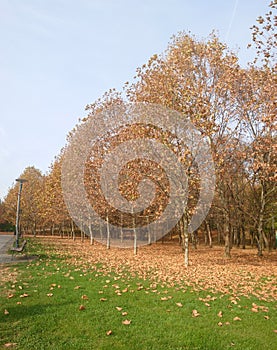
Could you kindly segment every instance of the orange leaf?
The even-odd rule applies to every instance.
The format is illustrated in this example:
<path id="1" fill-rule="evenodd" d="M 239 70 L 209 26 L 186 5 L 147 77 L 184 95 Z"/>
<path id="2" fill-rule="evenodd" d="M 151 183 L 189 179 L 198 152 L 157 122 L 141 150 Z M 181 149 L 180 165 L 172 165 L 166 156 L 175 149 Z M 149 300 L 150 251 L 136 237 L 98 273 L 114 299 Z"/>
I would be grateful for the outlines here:
<path id="1" fill-rule="evenodd" d="M 200 316 L 200 312 L 199 314 L 198 312 L 195 308 L 192 312 L 192 317 L 196 317 Z"/>
<path id="2" fill-rule="evenodd" d="M 8 343 L 4 344 L 4 347 L 13 347 L 17 345 L 17 343 Z"/>
<path id="3" fill-rule="evenodd" d="M 20 298 L 28 297 L 29 295 L 27 293 L 23 293 L 25 294 L 20 295 Z"/>
<path id="4" fill-rule="evenodd" d="M 85 310 L 85 306 L 84 305 L 80 305 L 79 309 L 80 311 Z"/>
<path id="5" fill-rule="evenodd" d="M 131 324 L 131 320 L 125 319 L 127 320 L 122 321 L 122 324 L 126 325 L 130 325 Z"/>

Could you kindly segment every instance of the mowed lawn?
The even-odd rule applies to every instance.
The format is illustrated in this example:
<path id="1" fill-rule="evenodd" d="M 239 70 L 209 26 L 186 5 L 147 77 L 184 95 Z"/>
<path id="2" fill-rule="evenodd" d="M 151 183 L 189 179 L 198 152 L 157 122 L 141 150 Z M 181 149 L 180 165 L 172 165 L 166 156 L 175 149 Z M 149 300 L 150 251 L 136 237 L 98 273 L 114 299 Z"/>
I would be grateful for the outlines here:
<path id="1" fill-rule="evenodd" d="M 178 277 L 180 269 L 172 277 L 169 270 L 163 269 L 158 265 L 147 265 L 145 256 L 149 253 L 150 260 L 157 261 L 163 253 L 168 266 L 167 256 L 171 254 L 169 247 L 160 244 L 158 252 L 155 246 L 142 248 L 135 260 L 120 256 L 120 250 L 111 249 L 108 253 L 100 245 L 91 247 L 87 243 L 83 252 L 80 248 L 81 244 L 67 246 L 66 240 L 49 241 L 42 239 L 29 239 L 28 246 L 29 255 L 35 252 L 40 255 L 37 260 L 10 266 L 2 265 L 0 279 L 1 286 L 0 299 L 0 348 L 29 349 L 147 349 L 201 349 L 206 350 L 235 349 L 245 350 L 250 349 L 277 349 L 277 313 L 276 276 L 274 268 L 265 269 L 269 274 L 260 275 L 253 285 L 251 277 L 259 267 L 252 263 L 245 267 L 241 261 L 237 269 L 233 269 L 230 280 L 237 278 L 238 291 L 228 287 L 228 278 L 219 281 L 217 291 L 214 271 L 211 267 L 211 279 L 213 284 L 205 286 L 208 275 L 207 271 L 201 280 L 201 274 L 193 265 L 189 267 L 189 274 L 184 267 L 182 279 Z M 217 260 L 220 277 L 225 270 L 221 265 Z M 173 265 L 175 255 L 171 255 L 170 260 Z M 249 286 L 249 294 L 247 294 L 247 282 Z M 194 252 L 199 255 L 204 252 Z M 87 258 L 93 256 L 92 260 Z"/>

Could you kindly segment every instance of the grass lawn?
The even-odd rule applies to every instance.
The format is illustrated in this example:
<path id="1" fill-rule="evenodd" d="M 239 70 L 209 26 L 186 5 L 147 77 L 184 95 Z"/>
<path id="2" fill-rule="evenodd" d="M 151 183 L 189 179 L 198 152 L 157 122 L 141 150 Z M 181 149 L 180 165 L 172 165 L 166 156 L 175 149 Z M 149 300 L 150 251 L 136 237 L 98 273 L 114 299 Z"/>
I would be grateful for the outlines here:
<path id="1" fill-rule="evenodd" d="M 277 349 L 277 313 L 276 300 L 266 301 L 253 296 L 237 296 L 231 293 L 213 293 L 206 290 L 197 290 L 183 283 L 174 283 L 168 284 L 148 278 L 142 278 L 127 267 L 119 271 L 105 266 L 101 261 L 93 264 L 80 261 L 74 264 L 70 257 L 70 253 L 58 254 L 54 245 L 44 245 L 33 239 L 28 242 L 28 252 L 39 251 L 40 258 L 32 262 L 0 267 L 0 348 L 9 348 L 32 350 L 51 349 L 152 349 L 156 350 L 201 349 L 209 350 L 232 349 L 246 350 L 255 349 Z"/>

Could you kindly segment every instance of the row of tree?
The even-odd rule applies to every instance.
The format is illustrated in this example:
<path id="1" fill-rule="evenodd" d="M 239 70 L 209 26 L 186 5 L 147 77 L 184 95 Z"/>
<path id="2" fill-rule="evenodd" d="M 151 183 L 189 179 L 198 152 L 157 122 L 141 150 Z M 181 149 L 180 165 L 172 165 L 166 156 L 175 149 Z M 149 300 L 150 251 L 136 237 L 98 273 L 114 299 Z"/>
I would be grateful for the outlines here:
<path id="1" fill-rule="evenodd" d="M 212 33 L 206 40 L 199 40 L 185 33 L 180 33 L 173 37 L 166 51 L 161 55 L 154 55 L 147 63 L 137 70 L 134 82 L 125 84 L 122 92 L 111 90 L 93 104 L 87 106 L 88 114 L 69 134 L 67 145 L 54 160 L 46 176 L 33 167 L 26 168 L 21 176 L 29 181 L 23 187 L 22 202 L 21 225 L 24 231 L 65 234 L 74 238 L 78 230 L 67 210 L 64 200 L 61 181 L 62 163 L 66 152 L 81 128 L 111 106 L 122 106 L 127 103 L 150 103 L 164 106 L 179 113 L 185 120 L 189 119 L 209 143 L 214 161 L 216 180 L 215 194 L 210 211 L 200 228 L 206 243 L 211 246 L 216 238 L 219 243 L 224 243 L 226 256 L 230 256 L 231 249 L 234 244 L 244 248 L 248 243 L 257 245 L 259 256 L 264 248 L 271 249 L 275 247 L 275 235 L 277 216 L 277 132 L 276 109 L 276 17 L 273 12 L 277 6 L 277 1 L 270 3 L 270 12 L 263 17 L 259 17 L 256 25 L 252 27 L 253 43 L 257 50 L 257 58 L 246 68 L 242 68 L 235 53 L 231 51 Z M 90 202 L 96 209 L 102 219 L 126 227 L 135 227 L 136 215 L 122 216 L 118 211 L 108 207 L 99 184 L 99 172 L 103 157 L 114 148 L 127 140 L 141 138 L 155 138 L 172 150 L 180 161 L 186 166 L 189 185 L 188 203 L 181 219 L 170 233 L 179 235 L 184 249 L 190 236 L 195 247 L 200 232 L 189 232 L 188 225 L 194 212 L 201 185 L 197 164 L 185 146 L 177 143 L 174 135 L 166 134 L 162 128 L 158 130 L 150 126 L 135 125 L 128 129 L 109 130 L 93 147 L 92 152 L 86 161 L 85 184 Z M 138 197 L 138 183 L 145 177 L 153 181 L 157 189 L 156 204 L 139 215 L 151 221 L 161 214 L 167 199 L 168 183 L 156 165 L 143 162 L 134 162 L 121 173 L 121 192 L 130 202 Z M 0 207 L 2 221 L 14 222 L 15 218 L 18 188 L 16 183 L 10 190 Z M 97 222 L 87 225 L 83 211 L 82 202 L 76 201 L 84 229 L 80 232 L 86 232 L 85 226 L 92 237 L 98 237 L 103 228 Z"/>

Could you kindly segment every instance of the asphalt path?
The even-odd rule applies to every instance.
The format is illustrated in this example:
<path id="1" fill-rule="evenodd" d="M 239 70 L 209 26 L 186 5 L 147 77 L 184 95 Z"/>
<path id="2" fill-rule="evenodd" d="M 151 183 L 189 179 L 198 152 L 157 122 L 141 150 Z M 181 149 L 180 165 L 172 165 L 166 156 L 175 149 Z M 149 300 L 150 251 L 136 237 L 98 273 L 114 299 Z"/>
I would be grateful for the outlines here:
<path id="1" fill-rule="evenodd" d="M 16 237 L 12 234 L 13 235 L 0 234 L 0 265 L 3 264 L 12 263 L 23 262 L 28 261 L 33 258 L 23 253 L 17 254 L 8 254 L 9 249 L 12 245 L 15 238 Z"/>

